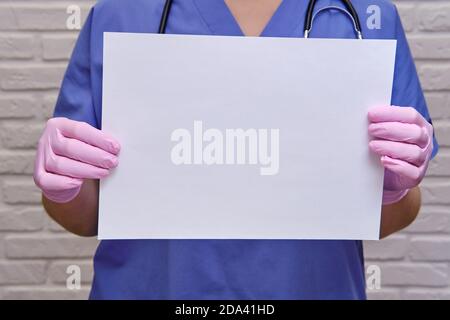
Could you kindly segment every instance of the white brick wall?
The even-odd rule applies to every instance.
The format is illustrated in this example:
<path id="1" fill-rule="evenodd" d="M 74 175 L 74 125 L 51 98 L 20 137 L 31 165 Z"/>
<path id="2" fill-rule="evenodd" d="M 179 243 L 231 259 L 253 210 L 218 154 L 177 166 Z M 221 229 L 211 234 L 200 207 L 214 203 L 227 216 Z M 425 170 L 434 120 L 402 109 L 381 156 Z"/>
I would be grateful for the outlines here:
<path id="1" fill-rule="evenodd" d="M 40 193 L 33 184 L 31 177 L 35 145 L 46 119 L 51 115 L 60 82 L 78 32 L 66 30 L 67 6 L 74 4 L 81 5 L 83 19 L 94 1 L 87 0 L 66 1 L 62 0 L 18 0 L 10 1 L 0 0 L 0 299 L 32 299 L 41 298 L 82 299 L 87 297 L 92 273 L 91 259 L 97 240 L 78 238 L 68 234 L 47 218 L 40 205 Z M 396 299 L 411 298 L 450 299 L 450 102 L 450 0 L 430 1 L 397 0 L 417 63 L 441 147 L 440 155 L 430 166 L 429 176 L 423 184 L 424 204 L 420 217 L 416 223 L 403 232 L 383 241 L 366 243 L 367 265 L 376 264 L 381 268 L 382 289 L 369 291 L 369 297 L 376 299 Z M 78 291 L 67 290 L 65 286 L 67 265 L 78 264 L 82 271 L 82 289 Z"/>
<path id="2" fill-rule="evenodd" d="M 406 1 L 397 0 L 397 4 L 404 23 L 426 95 L 441 148 L 438 157 L 431 163 L 428 176 L 422 185 L 424 206 L 418 220 L 403 232 L 380 242 L 365 242 L 366 265 L 375 264 L 381 267 L 382 289 L 368 292 L 371 299 L 450 299 L 450 154 L 449 150 L 450 142 L 450 1 Z"/>

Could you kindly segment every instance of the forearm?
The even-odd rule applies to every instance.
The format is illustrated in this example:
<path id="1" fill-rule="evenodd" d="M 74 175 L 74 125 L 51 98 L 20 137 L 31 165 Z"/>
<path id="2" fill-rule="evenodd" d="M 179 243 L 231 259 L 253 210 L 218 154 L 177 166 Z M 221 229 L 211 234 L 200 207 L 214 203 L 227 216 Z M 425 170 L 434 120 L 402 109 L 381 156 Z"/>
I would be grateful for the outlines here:
<path id="1" fill-rule="evenodd" d="M 67 203 L 57 203 L 50 200 L 43 196 L 43 205 L 50 217 L 67 230 L 75 234 L 82 236 L 94 236 L 97 234 L 98 214 L 98 200 L 99 184 L 98 180 L 92 180 L 86 179 L 83 184 L 80 193 L 71 201 Z"/>
<path id="2" fill-rule="evenodd" d="M 416 218 L 419 212 L 421 204 L 421 195 L 419 186 L 411 189 L 407 195 L 403 199 L 396 203 L 389 205 L 384 205 L 382 209 L 380 237 L 384 238 L 405 228 L 411 224 Z"/>

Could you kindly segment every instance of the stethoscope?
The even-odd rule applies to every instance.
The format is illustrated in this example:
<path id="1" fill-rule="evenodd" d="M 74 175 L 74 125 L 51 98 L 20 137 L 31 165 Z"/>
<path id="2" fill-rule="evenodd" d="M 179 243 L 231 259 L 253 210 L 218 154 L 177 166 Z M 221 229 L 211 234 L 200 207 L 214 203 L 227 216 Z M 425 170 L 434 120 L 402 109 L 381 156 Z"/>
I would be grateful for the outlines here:
<path id="1" fill-rule="evenodd" d="M 350 0 L 341 0 L 344 4 L 346 9 L 336 6 L 329 6 L 319 9 L 314 15 L 314 11 L 316 4 L 317 0 L 310 0 L 308 6 L 304 24 L 304 38 L 308 38 L 313 26 L 315 18 L 321 13 L 327 10 L 333 9 L 341 12 L 349 16 L 353 23 L 356 34 L 359 39 L 363 39 L 361 25 L 358 14 L 355 9 Z M 173 0 L 166 0 L 161 17 L 159 29 L 158 33 L 164 34 L 166 29 L 168 18 L 170 13 L 171 7 Z"/>

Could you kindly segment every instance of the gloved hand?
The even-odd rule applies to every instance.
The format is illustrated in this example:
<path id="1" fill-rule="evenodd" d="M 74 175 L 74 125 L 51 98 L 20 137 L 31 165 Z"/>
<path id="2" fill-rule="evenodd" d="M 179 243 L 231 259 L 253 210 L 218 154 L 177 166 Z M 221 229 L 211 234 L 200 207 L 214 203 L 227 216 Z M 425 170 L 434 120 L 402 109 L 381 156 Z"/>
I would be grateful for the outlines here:
<path id="1" fill-rule="evenodd" d="M 390 204 L 398 202 L 407 194 L 410 189 L 419 185 L 425 175 L 431 156 L 433 148 L 433 127 L 418 111 L 411 107 L 403 107 L 388 106 L 374 108 L 369 111 L 369 134 L 375 138 L 369 144 L 371 150 L 381 157 L 381 161 L 385 169 L 383 204 Z"/>
<path id="2" fill-rule="evenodd" d="M 84 179 L 101 179 L 108 175 L 111 169 L 118 165 L 118 154 L 121 148 L 117 141 L 105 133 L 84 122 L 73 121 L 66 118 L 53 118 L 48 121 L 43 134 L 39 141 L 34 170 L 34 181 L 46 197 L 54 202 L 63 203 L 69 202 L 77 196 L 80 191 Z"/>

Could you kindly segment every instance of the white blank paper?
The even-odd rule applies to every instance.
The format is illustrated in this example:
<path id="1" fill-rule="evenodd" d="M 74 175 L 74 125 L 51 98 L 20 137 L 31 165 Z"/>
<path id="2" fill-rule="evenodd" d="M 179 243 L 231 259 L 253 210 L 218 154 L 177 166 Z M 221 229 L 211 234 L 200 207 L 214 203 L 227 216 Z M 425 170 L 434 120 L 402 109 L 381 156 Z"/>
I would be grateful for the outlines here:
<path id="1" fill-rule="evenodd" d="M 104 48 L 102 124 L 104 130 L 114 135 L 122 144 L 119 167 L 101 185 L 98 238 L 104 239 L 379 239 L 383 170 L 377 157 L 368 151 L 367 110 L 371 107 L 390 104 L 394 70 L 396 42 L 389 40 L 349 40 L 235 37 L 111 33 L 104 33 Z M 261 175 L 261 164 L 245 160 L 242 164 L 174 164 L 170 154 L 177 143 L 171 140 L 174 130 L 181 129 L 194 133 L 194 123 L 201 123 L 203 132 L 225 133 L 227 129 L 253 129 L 262 135 L 275 128 L 279 133 L 279 165 L 277 174 Z"/>

